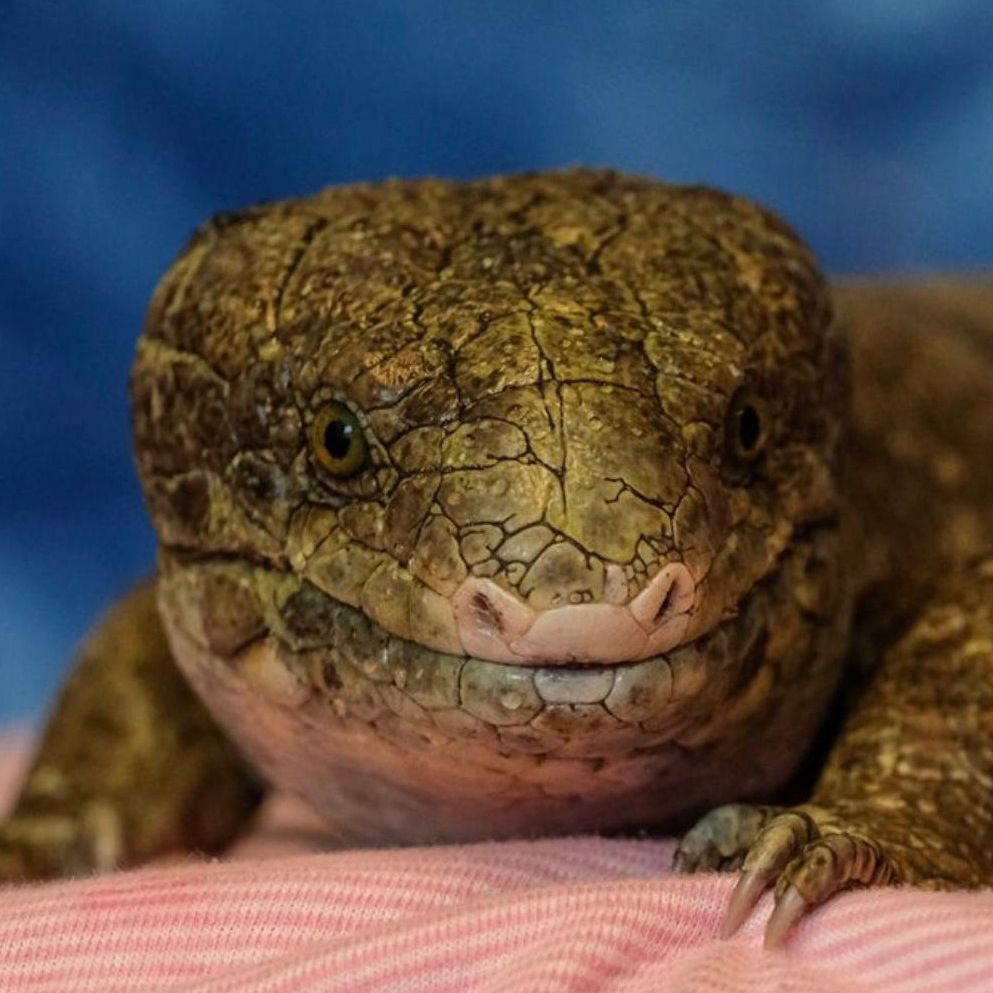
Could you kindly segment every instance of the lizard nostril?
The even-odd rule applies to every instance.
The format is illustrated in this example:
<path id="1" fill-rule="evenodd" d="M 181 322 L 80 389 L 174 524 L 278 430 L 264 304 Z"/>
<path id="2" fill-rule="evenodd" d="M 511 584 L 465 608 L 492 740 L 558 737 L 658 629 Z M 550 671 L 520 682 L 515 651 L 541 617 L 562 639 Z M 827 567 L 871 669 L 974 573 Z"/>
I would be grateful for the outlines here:
<path id="1" fill-rule="evenodd" d="M 657 630 L 685 615 L 692 607 L 695 596 L 695 583 L 688 569 L 681 563 L 675 562 L 665 566 L 631 603 L 630 608 L 636 619 L 648 630 Z"/>
<path id="2" fill-rule="evenodd" d="M 502 588 L 491 580 L 479 577 L 468 577 L 453 595 L 452 607 L 463 651 L 468 655 L 492 661 L 519 662 L 521 657 L 510 648 L 510 643 L 524 634 L 535 621 L 535 612 L 514 594 Z"/>
<path id="3" fill-rule="evenodd" d="M 653 623 L 659 623 L 669 611 L 672 603 L 675 584 L 674 582 L 667 590 L 657 610 L 653 619 Z"/>
<path id="4" fill-rule="evenodd" d="M 483 593 L 478 592 L 473 595 L 471 602 L 473 612 L 482 625 L 498 633 L 503 634 L 503 620 L 499 611 Z"/>

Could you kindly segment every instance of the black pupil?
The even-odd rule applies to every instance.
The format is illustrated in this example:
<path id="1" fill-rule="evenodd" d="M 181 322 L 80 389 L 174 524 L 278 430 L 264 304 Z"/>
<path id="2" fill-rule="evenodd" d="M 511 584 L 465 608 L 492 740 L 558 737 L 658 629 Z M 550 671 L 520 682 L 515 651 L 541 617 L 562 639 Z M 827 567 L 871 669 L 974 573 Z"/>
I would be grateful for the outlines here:
<path id="1" fill-rule="evenodd" d="M 325 428 L 323 438 L 324 446 L 327 452 L 332 458 L 340 460 L 346 457 L 350 449 L 354 435 L 354 426 L 342 420 L 332 420 Z"/>
<path id="2" fill-rule="evenodd" d="M 761 425 L 759 415 L 755 407 L 748 405 L 741 409 L 738 420 L 739 432 L 739 439 L 742 449 L 747 452 L 751 452 L 757 445 L 760 439 L 761 431 Z"/>

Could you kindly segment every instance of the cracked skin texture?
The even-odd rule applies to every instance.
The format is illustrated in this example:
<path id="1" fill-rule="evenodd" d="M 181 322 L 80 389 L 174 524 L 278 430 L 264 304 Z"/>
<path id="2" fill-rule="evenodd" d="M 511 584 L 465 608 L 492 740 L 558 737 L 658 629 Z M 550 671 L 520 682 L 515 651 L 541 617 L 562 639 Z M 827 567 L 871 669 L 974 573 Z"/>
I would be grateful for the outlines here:
<path id="1" fill-rule="evenodd" d="M 219 724 L 266 780 L 304 795 L 348 841 L 386 843 L 683 825 L 721 803 L 688 834 L 678 858 L 684 869 L 745 866 L 747 877 L 813 904 L 851 881 L 973 885 L 988 881 L 993 767 L 989 568 L 964 563 L 993 540 L 993 461 L 987 457 L 993 393 L 993 282 L 985 279 L 825 283 L 808 248 L 776 217 L 739 197 L 609 172 L 576 170 L 458 183 L 427 179 L 345 187 L 216 218 L 198 232 L 155 291 L 131 379 L 137 464 L 160 543 L 157 597 L 170 654 Z M 609 663 L 543 656 L 520 665 L 471 655 L 452 599 L 473 580 L 541 613 L 628 603 L 668 568 L 688 569 L 694 597 L 668 650 Z M 0 835 L 0 869 L 24 876 L 135 862 L 155 852 L 156 838 L 132 841 L 141 808 L 122 773 L 111 788 L 80 769 L 69 735 L 49 730 L 16 813 Z M 103 725 L 93 718 L 138 696 L 187 691 L 170 663 L 117 679 L 113 652 L 95 651 L 107 673 L 101 693 L 78 671 L 65 690 L 53 726 L 94 726 L 112 769 L 132 738 L 170 724 L 174 751 L 212 739 L 194 700 Z M 216 740 L 204 748 L 203 781 L 226 781 L 231 797 L 206 831 L 183 813 L 161 813 L 159 845 L 221 846 L 255 797 L 235 758 Z M 334 476 L 315 454 L 314 422 L 336 402 L 352 411 L 368 450 L 358 473 Z M 824 725 L 842 725 L 813 788 L 811 814 L 746 803 L 777 799 Z M 94 637 L 156 625 L 147 588 L 120 605 Z M 734 408 L 744 399 L 761 416 L 761 443 L 754 457 L 736 450 Z M 937 609 L 954 636 L 928 641 Z M 79 808 L 96 803 L 100 816 L 81 832 Z M 472 622 L 501 624 L 487 601 Z M 905 834 L 931 811 L 919 845 Z"/>

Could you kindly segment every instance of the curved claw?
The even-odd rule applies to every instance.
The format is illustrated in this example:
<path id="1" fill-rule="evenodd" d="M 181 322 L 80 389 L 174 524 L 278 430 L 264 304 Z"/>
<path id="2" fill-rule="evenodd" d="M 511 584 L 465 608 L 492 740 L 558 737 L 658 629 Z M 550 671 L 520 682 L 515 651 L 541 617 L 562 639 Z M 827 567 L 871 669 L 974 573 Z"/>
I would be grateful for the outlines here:
<path id="1" fill-rule="evenodd" d="M 765 874 L 755 871 L 743 871 L 729 900 L 725 916 L 720 926 L 719 935 L 721 939 L 728 939 L 737 932 L 755 906 L 769 884 Z"/>
<path id="2" fill-rule="evenodd" d="M 767 923 L 764 938 L 764 948 L 769 949 L 776 949 L 782 947 L 788 934 L 808 909 L 808 903 L 795 886 L 789 885 L 777 900 L 773 911 Z"/>

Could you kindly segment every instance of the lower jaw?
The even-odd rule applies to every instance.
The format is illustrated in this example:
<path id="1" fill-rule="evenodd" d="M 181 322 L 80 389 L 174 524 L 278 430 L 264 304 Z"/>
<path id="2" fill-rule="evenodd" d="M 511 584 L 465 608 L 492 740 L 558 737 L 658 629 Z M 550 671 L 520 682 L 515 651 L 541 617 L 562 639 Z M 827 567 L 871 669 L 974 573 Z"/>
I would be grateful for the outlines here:
<path id="1" fill-rule="evenodd" d="M 838 667 L 838 635 L 802 620 L 789 599 L 756 590 L 735 620 L 677 651 L 641 662 L 597 667 L 520 667 L 444 655 L 385 634 L 354 609 L 326 598 L 326 644 L 288 628 L 285 607 L 302 581 L 236 562 L 163 562 L 159 599 L 176 660 L 210 709 L 248 758 L 274 786 L 300 795 L 324 815 L 343 840 L 367 843 L 414 843 L 670 825 L 728 799 L 765 796 L 788 777 L 804 751 L 828 699 Z M 229 657 L 211 648 L 199 610 L 213 584 L 232 584 L 256 597 L 266 632 Z M 771 653 L 762 625 L 789 623 L 799 636 Z M 750 659 L 747 673 L 738 664 L 760 640 L 765 655 Z"/>

